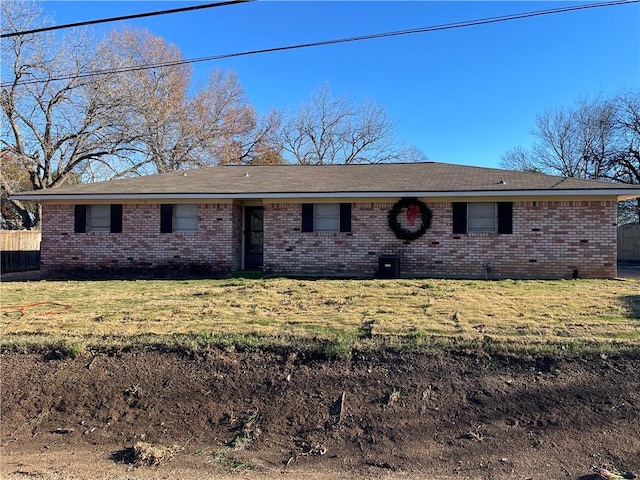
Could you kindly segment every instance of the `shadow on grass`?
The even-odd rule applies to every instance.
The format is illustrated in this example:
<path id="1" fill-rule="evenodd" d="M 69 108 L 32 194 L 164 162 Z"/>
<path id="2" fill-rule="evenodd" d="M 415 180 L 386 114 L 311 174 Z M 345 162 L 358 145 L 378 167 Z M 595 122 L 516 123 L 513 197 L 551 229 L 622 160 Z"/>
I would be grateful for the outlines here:
<path id="1" fill-rule="evenodd" d="M 260 279 L 264 278 L 264 271 L 255 269 L 257 270 L 245 270 L 233 271 L 227 276 L 230 278 L 253 279 Z"/>

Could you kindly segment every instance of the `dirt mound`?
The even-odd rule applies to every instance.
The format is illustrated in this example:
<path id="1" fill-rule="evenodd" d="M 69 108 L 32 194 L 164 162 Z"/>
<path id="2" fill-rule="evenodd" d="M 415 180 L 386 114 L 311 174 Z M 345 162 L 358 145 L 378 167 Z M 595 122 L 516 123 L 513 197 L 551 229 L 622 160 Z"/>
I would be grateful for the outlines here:
<path id="1" fill-rule="evenodd" d="M 348 358 L 329 360 L 294 353 L 215 351 L 200 355 L 152 351 L 83 354 L 75 358 L 46 358 L 33 354 L 6 353 L 2 354 L 2 474 L 8 478 L 129 478 L 133 469 L 137 478 L 219 478 L 223 472 L 243 471 L 243 477 L 368 478 L 387 477 L 449 479 L 594 479 L 592 467 L 603 465 L 637 473 L 640 469 L 640 362 L 636 359 L 599 357 L 588 360 L 559 361 L 551 358 L 514 360 L 441 352 L 418 354 L 355 352 Z"/>

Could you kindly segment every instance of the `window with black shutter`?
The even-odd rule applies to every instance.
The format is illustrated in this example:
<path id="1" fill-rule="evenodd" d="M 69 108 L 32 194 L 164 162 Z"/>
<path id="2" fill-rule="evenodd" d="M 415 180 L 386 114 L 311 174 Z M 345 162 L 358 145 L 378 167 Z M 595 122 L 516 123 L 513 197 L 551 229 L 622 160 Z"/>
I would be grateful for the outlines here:
<path id="1" fill-rule="evenodd" d="M 92 204 L 90 205 L 74 205 L 74 233 L 98 232 L 122 233 L 122 222 L 123 204 Z"/>
<path id="2" fill-rule="evenodd" d="M 306 203 L 302 205 L 302 232 L 351 232 L 351 203 L 319 204 Z"/>
<path id="3" fill-rule="evenodd" d="M 513 230 L 513 202 L 454 202 L 452 205 L 452 233 L 456 234 L 475 233 L 491 233 L 512 234 Z"/>
<path id="4" fill-rule="evenodd" d="M 160 204 L 160 233 L 176 233 L 193 232 L 197 231 L 197 219 L 198 209 L 197 204 Z"/>

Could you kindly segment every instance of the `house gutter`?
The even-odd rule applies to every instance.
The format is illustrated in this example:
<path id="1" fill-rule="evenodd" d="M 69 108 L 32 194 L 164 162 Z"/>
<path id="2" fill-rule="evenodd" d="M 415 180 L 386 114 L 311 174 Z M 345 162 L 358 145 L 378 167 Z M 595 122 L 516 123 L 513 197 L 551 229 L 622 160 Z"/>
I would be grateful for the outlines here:
<path id="1" fill-rule="evenodd" d="M 69 201 L 139 200 L 208 199 L 291 199 L 346 198 L 389 198 L 408 197 L 431 198 L 454 197 L 460 198 L 473 197 L 567 197 L 616 197 L 618 201 L 640 197 L 640 189 L 585 189 L 563 190 L 546 189 L 548 190 L 507 190 L 493 191 L 489 190 L 473 191 L 411 191 L 401 192 L 397 191 L 387 192 L 312 192 L 212 193 L 138 193 L 55 194 L 21 193 L 11 195 L 10 199 L 15 200 L 36 202 Z"/>

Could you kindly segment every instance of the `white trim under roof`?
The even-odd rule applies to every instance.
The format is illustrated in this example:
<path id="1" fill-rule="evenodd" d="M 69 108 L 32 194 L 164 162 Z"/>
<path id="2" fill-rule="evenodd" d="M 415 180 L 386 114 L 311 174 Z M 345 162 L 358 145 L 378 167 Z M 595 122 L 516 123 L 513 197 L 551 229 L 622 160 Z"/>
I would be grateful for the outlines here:
<path id="1" fill-rule="evenodd" d="M 11 195 L 10 199 L 25 201 L 54 201 L 131 200 L 222 199 L 295 199 L 336 198 L 386 198 L 409 197 L 431 198 L 452 197 L 586 197 L 615 197 L 619 200 L 625 200 L 640 197 L 640 188 L 636 189 L 576 189 L 558 190 L 554 189 L 536 190 L 506 190 L 494 191 L 490 190 L 472 191 L 412 191 L 402 192 L 398 191 L 386 192 L 312 192 L 242 193 L 130 193 L 110 194 L 54 194 L 22 193 Z"/>

